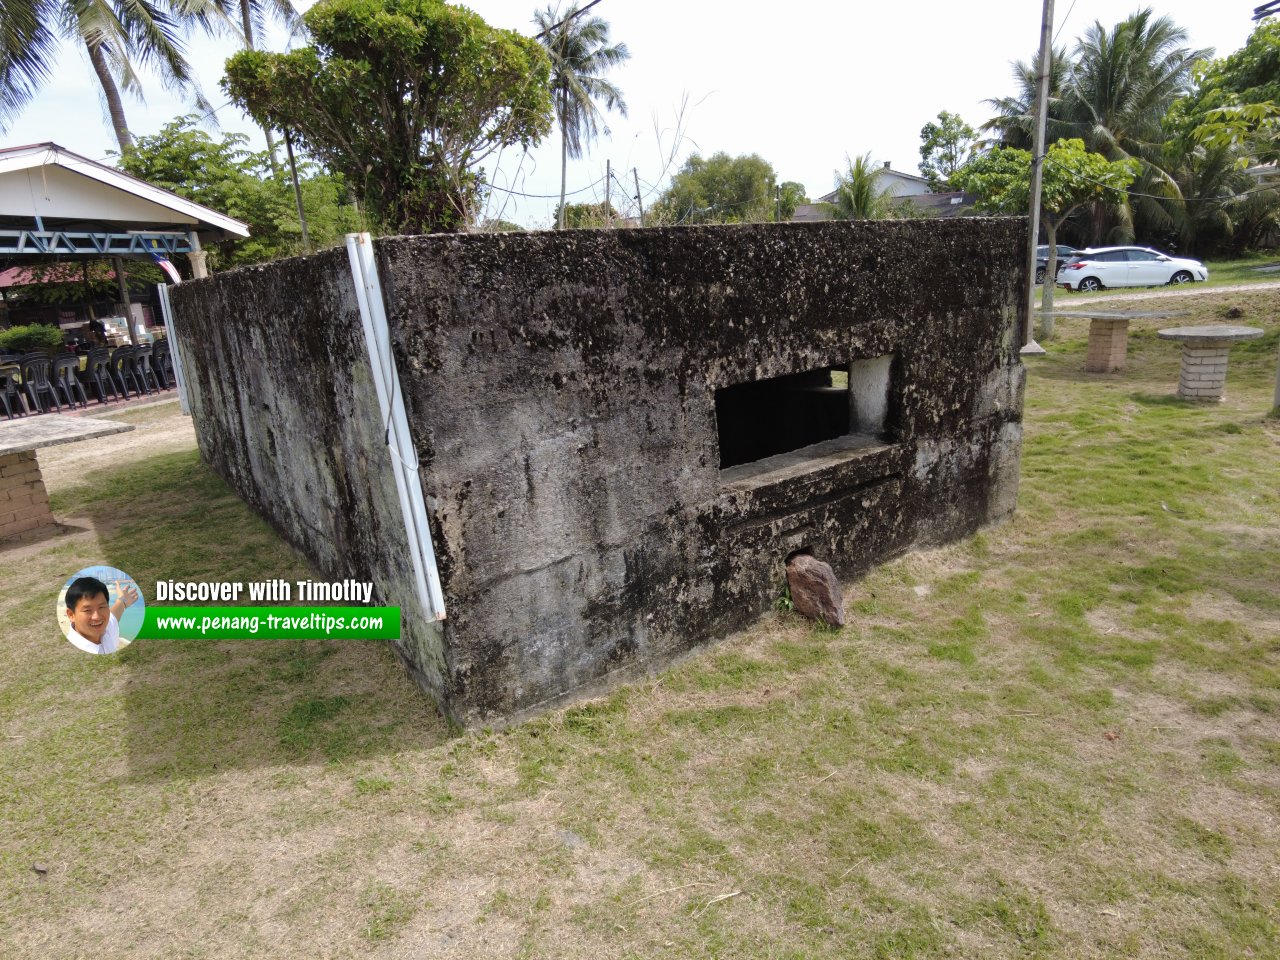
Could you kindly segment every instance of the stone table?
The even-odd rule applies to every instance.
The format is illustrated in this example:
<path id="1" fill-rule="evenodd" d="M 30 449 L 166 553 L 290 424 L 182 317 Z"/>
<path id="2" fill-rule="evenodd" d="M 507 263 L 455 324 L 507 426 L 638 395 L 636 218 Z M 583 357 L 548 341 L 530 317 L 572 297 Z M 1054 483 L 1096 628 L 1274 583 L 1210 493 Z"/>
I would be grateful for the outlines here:
<path id="1" fill-rule="evenodd" d="M 1084 367 L 1086 372 L 1108 373 L 1126 369 L 1128 325 L 1131 319 L 1148 318 L 1170 318 L 1184 315 L 1185 312 L 1151 311 L 1146 312 L 1065 311 L 1053 313 L 1056 318 L 1087 318 L 1091 320 L 1087 352 Z"/>
<path id="2" fill-rule="evenodd" d="M 1261 338 L 1265 333 L 1261 329 L 1235 325 L 1205 325 L 1162 329 L 1157 332 L 1160 339 L 1179 341 L 1183 344 L 1178 396 L 1185 399 L 1208 401 L 1222 400 L 1230 347 L 1234 342 Z"/>
<path id="3" fill-rule="evenodd" d="M 79 416 L 45 414 L 0 422 L 0 540 L 54 524 L 36 453 L 41 448 L 135 430 L 133 425 Z"/>

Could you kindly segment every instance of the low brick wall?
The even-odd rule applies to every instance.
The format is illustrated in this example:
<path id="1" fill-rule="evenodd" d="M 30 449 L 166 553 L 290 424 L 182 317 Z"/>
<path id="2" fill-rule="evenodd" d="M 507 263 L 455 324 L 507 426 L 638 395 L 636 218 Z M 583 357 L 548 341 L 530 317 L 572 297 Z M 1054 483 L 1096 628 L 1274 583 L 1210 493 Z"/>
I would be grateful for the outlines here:
<path id="1" fill-rule="evenodd" d="M 48 497 L 40 472 L 34 450 L 0 455 L 0 540 L 45 526 L 51 525 L 55 522 L 50 510 Z"/>

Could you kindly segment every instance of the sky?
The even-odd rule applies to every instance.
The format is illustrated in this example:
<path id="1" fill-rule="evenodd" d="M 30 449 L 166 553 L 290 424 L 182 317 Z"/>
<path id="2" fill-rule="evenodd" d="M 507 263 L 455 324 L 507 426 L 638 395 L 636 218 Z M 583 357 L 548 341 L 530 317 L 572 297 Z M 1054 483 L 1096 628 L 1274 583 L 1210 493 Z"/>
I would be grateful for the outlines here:
<path id="1" fill-rule="evenodd" d="M 831 190 L 836 170 L 850 157 L 870 152 L 876 161 L 914 174 L 918 169 L 921 128 L 942 110 L 958 113 L 975 127 L 992 114 L 982 101 L 1016 92 L 1009 62 L 1033 57 L 1039 44 L 1041 0 L 990 0 L 972 5 L 926 0 L 900 5 L 801 0 L 786 5 L 662 0 L 603 0 L 589 12 L 610 22 L 613 42 L 626 42 L 631 60 L 607 76 L 625 93 L 628 116 L 606 115 L 609 133 L 592 144 L 588 156 L 568 162 L 570 202 L 602 201 L 606 159 L 633 195 L 636 176 L 647 205 L 691 153 L 758 154 L 773 164 L 780 181 L 798 180 L 814 198 Z M 110 163 L 115 143 L 88 60 L 81 50 L 64 44 L 54 79 L 0 138 L 3 146 L 52 141 L 83 155 Z M 537 229 L 552 225 L 560 182 L 559 134 L 555 132 L 529 154 L 509 149 L 489 173 L 494 186 L 537 197 L 492 191 L 487 214 Z M 1212 47 L 1222 56 L 1243 46 L 1253 26 L 1250 17 L 1257 0 L 1157 0 L 1149 5 L 1187 30 L 1193 47 Z M 223 61 L 237 49 L 233 40 L 191 35 L 186 44 L 220 130 L 250 133 L 255 148 L 262 149 L 262 136 L 219 90 Z M 1056 43 L 1069 46 L 1095 19 L 1108 27 L 1144 5 L 1112 0 L 1056 0 Z M 147 135 L 192 107 L 151 82 L 146 103 L 126 101 L 127 120 L 134 135 Z M 532 35 L 533 6 L 525 0 L 475 0 L 467 5 L 493 25 Z M 283 50 L 287 39 L 278 31 L 259 46 Z"/>

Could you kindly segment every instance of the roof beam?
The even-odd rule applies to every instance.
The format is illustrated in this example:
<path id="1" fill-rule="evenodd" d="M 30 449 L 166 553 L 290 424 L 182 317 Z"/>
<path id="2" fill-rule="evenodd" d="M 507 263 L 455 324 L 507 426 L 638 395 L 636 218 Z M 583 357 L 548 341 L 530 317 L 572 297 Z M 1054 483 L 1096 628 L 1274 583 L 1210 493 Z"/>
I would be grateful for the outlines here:
<path id="1" fill-rule="evenodd" d="M 148 255 L 153 250 L 169 254 L 182 254 L 192 252 L 191 234 L 187 232 L 132 232 L 110 233 L 0 229 L 0 255 L 76 255 L 96 257 L 115 255 Z"/>

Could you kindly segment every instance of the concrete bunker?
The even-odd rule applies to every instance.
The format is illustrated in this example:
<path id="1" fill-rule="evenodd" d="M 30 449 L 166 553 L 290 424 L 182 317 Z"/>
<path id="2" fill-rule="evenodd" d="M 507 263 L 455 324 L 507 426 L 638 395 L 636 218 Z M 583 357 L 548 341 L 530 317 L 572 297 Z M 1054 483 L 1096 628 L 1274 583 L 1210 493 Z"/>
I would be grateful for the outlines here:
<path id="1" fill-rule="evenodd" d="M 403 607 L 404 634 L 396 648 L 412 676 L 463 724 L 517 717 L 654 669 L 757 618 L 777 597 L 787 557 L 803 549 L 830 563 L 845 581 L 910 548 L 960 538 L 1013 510 L 1019 467 L 1023 370 L 1018 357 L 1024 220 L 974 219 L 387 238 L 375 243 L 381 295 L 447 611 L 442 622 L 425 615 L 408 578 L 410 552 L 361 328 L 357 291 L 344 250 L 234 271 L 174 290 L 174 322 L 184 354 L 202 456 L 327 577 L 373 580 L 378 601 Z"/>

